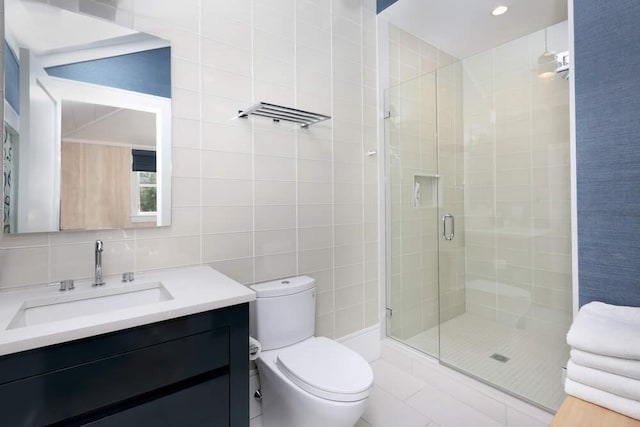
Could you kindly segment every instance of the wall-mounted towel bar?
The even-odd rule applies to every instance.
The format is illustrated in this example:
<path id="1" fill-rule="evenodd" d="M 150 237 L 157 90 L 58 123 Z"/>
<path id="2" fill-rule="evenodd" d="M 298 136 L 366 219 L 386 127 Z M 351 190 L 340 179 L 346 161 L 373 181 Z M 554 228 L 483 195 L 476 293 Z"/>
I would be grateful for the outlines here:
<path id="1" fill-rule="evenodd" d="M 297 109 L 263 102 L 260 102 L 244 110 L 240 110 L 238 116 L 240 118 L 248 118 L 249 115 L 255 115 L 270 118 L 277 122 L 282 120 L 301 124 L 301 128 L 307 128 L 311 125 L 330 119 L 331 116 L 306 111 Z"/>

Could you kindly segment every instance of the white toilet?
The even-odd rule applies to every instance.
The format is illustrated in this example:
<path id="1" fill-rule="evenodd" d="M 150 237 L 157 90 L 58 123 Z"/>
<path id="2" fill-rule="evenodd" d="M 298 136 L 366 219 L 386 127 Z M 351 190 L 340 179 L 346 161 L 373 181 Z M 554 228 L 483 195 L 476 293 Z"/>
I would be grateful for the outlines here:
<path id="1" fill-rule="evenodd" d="M 255 335 L 262 345 L 262 352 L 257 361 L 262 393 L 262 427 L 353 427 L 365 410 L 369 394 L 373 384 L 373 373 L 368 363 L 359 355 L 341 344 L 323 337 L 314 337 L 315 317 L 315 280 L 306 276 L 292 278 L 257 284 L 251 287 L 256 293 L 255 318 L 256 324 Z"/>

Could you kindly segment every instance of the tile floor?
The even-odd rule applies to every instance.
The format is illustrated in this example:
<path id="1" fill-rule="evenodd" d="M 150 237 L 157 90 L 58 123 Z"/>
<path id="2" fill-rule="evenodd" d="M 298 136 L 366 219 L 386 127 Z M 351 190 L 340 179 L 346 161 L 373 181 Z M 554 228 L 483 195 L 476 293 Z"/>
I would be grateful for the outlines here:
<path id="1" fill-rule="evenodd" d="M 484 404 L 484 413 L 458 399 L 457 395 L 468 398 L 468 390 L 452 388 L 449 393 L 395 366 L 387 360 L 379 359 L 371 363 L 375 377 L 375 386 L 370 397 L 368 408 L 356 425 L 356 427 L 458 427 L 498 427 L 507 425 L 521 427 L 543 427 L 548 424 L 526 417 L 507 423 L 505 416 L 505 407 L 498 408 L 496 417 L 505 419 L 504 423 L 488 416 L 486 408 L 491 405 Z M 251 427 L 262 427 L 258 416 L 252 420 Z M 483 400 L 476 395 L 475 401 Z"/>
<path id="2" fill-rule="evenodd" d="M 565 366 L 569 356 L 569 348 L 566 344 L 566 329 L 559 329 L 558 333 L 545 335 L 525 328 L 519 329 L 472 314 L 465 313 L 442 324 L 438 327 L 430 329 L 406 340 L 406 344 L 430 354 L 437 355 L 439 343 L 441 357 L 448 364 L 527 398 L 553 410 L 557 410 L 565 397 L 562 380 L 561 368 Z M 495 353 L 504 355 L 510 359 L 504 364 L 488 357 Z"/>
<path id="3" fill-rule="evenodd" d="M 497 427 L 503 425 L 496 421 L 456 399 L 456 398 L 397 368 L 385 360 L 380 359 L 371 364 L 375 374 L 375 387 L 371 395 L 368 408 L 362 418 L 360 426 L 383 427 L 396 427 L 452 426 Z"/>

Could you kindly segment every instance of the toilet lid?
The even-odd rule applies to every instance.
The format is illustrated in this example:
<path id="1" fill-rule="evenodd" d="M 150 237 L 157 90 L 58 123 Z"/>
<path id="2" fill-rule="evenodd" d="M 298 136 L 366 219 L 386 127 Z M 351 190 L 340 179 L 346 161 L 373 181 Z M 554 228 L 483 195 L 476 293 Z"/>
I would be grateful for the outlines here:
<path id="1" fill-rule="evenodd" d="M 281 350 L 278 355 L 277 366 L 284 375 L 301 388 L 314 395 L 323 398 L 336 401 L 356 401 L 366 398 L 373 383 L 373 373 L 368 363 L 359 355 L 345 346 L 324 337 L 316 337 L 302 342 Z"/>

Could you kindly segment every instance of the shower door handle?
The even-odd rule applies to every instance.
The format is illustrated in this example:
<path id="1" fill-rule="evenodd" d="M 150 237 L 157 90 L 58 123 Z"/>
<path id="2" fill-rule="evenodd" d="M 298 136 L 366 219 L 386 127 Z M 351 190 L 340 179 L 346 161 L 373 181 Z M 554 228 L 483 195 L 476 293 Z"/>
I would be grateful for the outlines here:
<path id="1" fill-rule="evenodd" d="M 453 215 L 449 213 L 446 213 L 442 218 L 443 236 L 444 240 L 450 241 L 453 240 L 455 231 L 455 219 Z M 451 230 L 450 234 L 447 234 L 447 219 L 450 219 L 451 225 Z"/>

